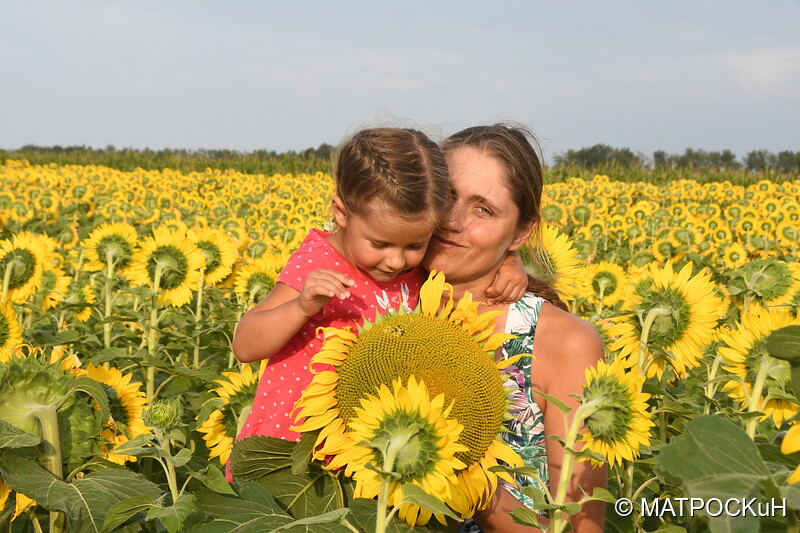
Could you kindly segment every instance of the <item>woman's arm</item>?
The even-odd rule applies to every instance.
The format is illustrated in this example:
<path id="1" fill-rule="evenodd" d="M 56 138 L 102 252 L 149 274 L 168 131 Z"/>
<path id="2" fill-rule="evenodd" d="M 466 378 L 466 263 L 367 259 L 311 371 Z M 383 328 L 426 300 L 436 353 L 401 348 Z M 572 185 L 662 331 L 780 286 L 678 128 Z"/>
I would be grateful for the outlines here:
<path id="1" fill-rule="evenodd" d="M 580 395 L 585 378 L 585 369 L 594 365 L 605 356 L 602 341 L 594 326 L 579 318 L 546 303 L 540 313 L 533 349 L 534 359 L 532 370 L 535 390 L 540 390 L 559 399 L 573 409 L 568 417 L 569 424 L 579 402 L 572 394 Z M 607 487 L 607 467 L 593 468 L 589 461 L 576 463 L 567 492 L 567 502 L 581 500 L 584 492 L 592 494 L 594 487 Z M 572 517 L 570 522 L 574 530 L 583 533 L 603 532 L 605 507 L 603 502 L 590 502 L 583 505 L 580 512 Z M 546 444 L 550 490 L 553 495 L 557 494 L 564 454 L 563 446 L 556 440 L 547 439 Z M 544 414 L 545 435 L 557 435 L 564 437 L 566 433 L 563 414 L 554 406 L 548 406 L 544 397 L 536 396 L 537 403 Z M 576 446 L 579 450 L 582 444 Z"/>
<path id="2" fill-rule="evenodd" d="M 349 297 L 348 287 L 352 285 L 352 280 L 344 274 L 326 269 L 320 269 L 309 273 L 301 292 L 283 283 L 277 283 L 273 289 L 266 297 L 243 316 L 236 328 L 232 345 L 234 353 L 239 361 L 245 363 L 269 358 L 289 342 L 312 316 L 317 313 L 334 297 L 342 299 Z"/>
<path id="3" fill-rule="evenodd" d="M 473 518 L 485 533 L 530 533 L 541 532 L 541 529 L 526 526 L 516 523 L 513 519 L 510 514 L 514 509 L 526 507 L 510 493 L 501 487 L 498 487 L 492 499 L 486 509 L 476 512 Z M 547 519 L 543 517 L 539 517 L 542 523 L 547 523 Z"/>

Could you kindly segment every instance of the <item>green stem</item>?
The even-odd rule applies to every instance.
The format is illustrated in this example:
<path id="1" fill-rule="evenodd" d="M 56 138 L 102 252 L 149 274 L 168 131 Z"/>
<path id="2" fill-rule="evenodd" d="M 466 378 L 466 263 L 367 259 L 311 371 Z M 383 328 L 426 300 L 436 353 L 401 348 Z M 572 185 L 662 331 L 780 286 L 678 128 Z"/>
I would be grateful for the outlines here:
<path id="1" fill-rule="evenodd" d="M 575 411 L 574 417 L 565 436 L 564 453 L 559 480 L 558 488 L 556 494 L 553 504 L 563 506 L 566 502 L 566 497 L 575 465 L 576 460 L 574 454 L 569 452 L 574 451 L 574 447 L 577 440 L 579 431 L 583 425 L 584 419 L 597 409 L 593 401 L 582 405 Z M 562 533 L 565 529 L 568 523 L 568 517 L 564 511 L 560 510 L 556 510 L 552 515 L 549 532 L 554 533 Z"/>
<path id="2" fill-rule="evenodd" d="M 766 356 L 762 356 L 761 362 L 759 368 L 751 393 L 748 399 L 748 413 L 759 412 L 760 397 L 768 375 L 769 366 L 769 362 Z M 754 441 L 756 429 L 759 421 L 759 416 L 754 415 L 747 421 L 746 428 L 746 434 Z"/>
<path id="3" fill-rule="evenodd" d="M 652 308 L 648 313 L 642 325 L 642 331 L 639 350 L 638 365 L 641 375 L 646 376 L 647 346 L 650 330 L 656 318 L 660 316 L 666 316 L 671 312 L 667 309 L 661 308 Z"/>
<path id="4" fill-rule="evenodd" d="M 236 361 L 236 358 L 232 346 L 232 337 L 230 340 L 230 346 L 229 357 L 228 368 L 233 368 Z M 238 308 L 236 321 L 235 323 L 237 328 L 243 314 L 242 305 L 239 305 Z M 235 328 L 234 330 L 234 337 L 235 335 Z"/>
<path id="5" fill-rule="evenodd" d="M 6 301 L 6 297 L 8 293 L 12 271 L 13 266 L 11 262 L 9 262 L 4 272 L 2 284 L 2 291 L 0 294 L 0 303 L 4 303 Z"/>
<path id="6" fill-rule="evenodd" d="M 722 359 L 719 355 L 717 355 L 708 373 L 707 382 L 705 389 L 707 398 L 711 399 L 716 392 L 716 383 L 713 383 L 720 366 Z M 708 399 L 704 408 L 704 414 L 706 415 L 710 414 L 710 408 L 711 404 Z"/>
<path id="7" fill-rule="evenodd" d="M 387 476 L 381 475 L 381 486 L 378 500 L 375 533 L 385 533 L 389 517 L 387 516 L 388 498 L 391 481 Z M 394 437 L 388 444 L 385 450 L 383 468 L 384 472 L 392 472 L 398 451 L 402 449 L 414 434 L 410 432 L 401 436 Z"/>
<path id="8" fill-rule="evenodd" d="M 43 459 L 45 468 L 59 480 L 63 480 L 62 461 L 62 455 L 60 445 L 60 437 L 56 410 L 51 405 L 42 405 L 32 411 L 31 414 L 37 421 L 41 428 L 42 433 Z M 50 532 L 57 533 L 64 531 L 65 523 L 65 516 L 63 512 L 57 511 L 50 511 Z"/>
<path id="9" fill-rule="evenodd" d="M 199 333 L 202 316 L 202 309 L 204 289 L 204 270 L 201 270 L 198 283 L 197 302 L 195 316 L 195 331 L 193 355 L 193 369 L 197 371 L 200 367 L 200 333 Z"/>
<path id="10" fill-rule="evenodd" d="M 104 315 L 105 322 L 103 326 L 104 330 L 104 345 L 106 348 L 110 347 L 111 341 L 111 323 L 106 320 L 111 316 L 112 298 L 111 284 L 114 271 L 114 264 L 113 257 L 107 251 L 106 264 L 106 277 L 104 289 L 105 302 Z"/>
<path id="11" fill-rule="evenodd" d="M 146 362 L 146 393 L 150 402 L 155 401 L 155 366 L 158 336 L 157 338 L 158 316 L 158 300 L 161 276 L 163 271 L 163 265 L 159 263 L 156 264 L 154 279 L 152 288 L 153 292 L 150 319 L 150 329 L 148 333 L 147 342 L 148 352 Z"/>

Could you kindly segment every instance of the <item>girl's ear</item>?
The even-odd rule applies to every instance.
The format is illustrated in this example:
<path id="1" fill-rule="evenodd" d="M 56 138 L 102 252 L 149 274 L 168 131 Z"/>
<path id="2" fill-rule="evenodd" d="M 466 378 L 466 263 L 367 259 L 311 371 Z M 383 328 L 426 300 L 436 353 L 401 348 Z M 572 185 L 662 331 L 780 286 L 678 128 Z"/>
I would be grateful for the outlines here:
<path id="1" fill-rule="evenodd" d="M 349 216 L 349 212 L 347 208 L 342 200 L 338 195 L 334 195 L 332 199 L 332 208 L 334 217 L 337 227 L 342 228 L 346 227 Z"/>
<path id="2" fill-rule="evenodd" d="M 535 225 L 535 221 L 533 221 L 525 227 L 519 229 L 516 233 L 514 238 L 509 246 L 508 251 L 515 251 L 528 241 Z"/>

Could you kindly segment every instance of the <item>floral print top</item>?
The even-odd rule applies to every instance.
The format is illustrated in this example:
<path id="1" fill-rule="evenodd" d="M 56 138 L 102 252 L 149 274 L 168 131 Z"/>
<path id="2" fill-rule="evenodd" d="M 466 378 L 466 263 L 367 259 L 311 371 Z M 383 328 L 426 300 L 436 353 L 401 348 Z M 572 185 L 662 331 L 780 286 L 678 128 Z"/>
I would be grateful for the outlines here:
<path id="1" fill-rule="evenodd" d="M 531 373 L 532 357 L 523 357 L 502 371 L 507 377 L 505 386 L 512 389 L 510 412 L 513 418 L 505 423 L 507 431 L 502 432 L 501 439 L 520 455 L 526 466 L 536 468 L 542 481 L 548 483 L 548 472 L 545 445 L 544 416 L 535 401 Z M 518 335 L 505 343 L 502 349 L 503 358 L 508 359 L 519 354 L 532 354 L 535 332 L 543 299 L 527 292 L 519 301 L 509 307 L 505 331 Z M 534 478 L 526 476 L 514 476 L 518 487 L 513 487 L 501 481 L 501 486 L 528 507 L 533 508 L 533 501 L 521 492 L 521 488 L 528 487 L 543 488 Z M 458 531 L 462 533 L 475 533 L 483 531 L 473 520 L 466 520 Z"/>

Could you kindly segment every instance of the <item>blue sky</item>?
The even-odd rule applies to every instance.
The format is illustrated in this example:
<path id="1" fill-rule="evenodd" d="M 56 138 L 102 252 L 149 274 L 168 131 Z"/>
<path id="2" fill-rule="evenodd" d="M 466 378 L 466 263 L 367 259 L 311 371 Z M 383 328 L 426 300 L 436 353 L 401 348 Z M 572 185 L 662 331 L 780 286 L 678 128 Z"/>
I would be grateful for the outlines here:
<path id="1" fill-rule="evenodd" d="M 324 143 L 335 144 L 355 129 L 376 124 L 420 127 L 436 139 L 469 125 L 506 120 L 525 123 L 541 137 L 546 156 L 599 143 L 650 154 L 657 149 L 679 154 L 688 147 L 710 150 L 731 149 L 741 157 L 752 149 L 800 150 L 800 0 L 741 1 L 727 0 L 653 2 L 631 1 L 500 2 L 444 1 L 367 2 L 163 1 L 22 0 L 4 3 L 0 29 L 0 148 L 13 149 L 26 144 L 105 147 L 301 150 Z"/>

